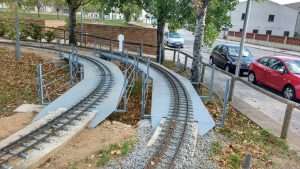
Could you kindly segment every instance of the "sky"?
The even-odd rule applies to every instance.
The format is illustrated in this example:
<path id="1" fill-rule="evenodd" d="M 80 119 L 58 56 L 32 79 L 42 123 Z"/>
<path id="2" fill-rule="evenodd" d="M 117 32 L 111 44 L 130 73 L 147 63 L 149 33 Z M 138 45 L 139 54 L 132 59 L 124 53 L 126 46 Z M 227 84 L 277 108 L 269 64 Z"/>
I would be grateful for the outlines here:
<path id="1" fill-rule="evenodd" d="M 300 2 L 300 0 L 270 0 L 276 2 L 280 4 L 285 4 L 297 2 Z M 244 0 L 239 0 L 242 1 L 246 1 Z"/>

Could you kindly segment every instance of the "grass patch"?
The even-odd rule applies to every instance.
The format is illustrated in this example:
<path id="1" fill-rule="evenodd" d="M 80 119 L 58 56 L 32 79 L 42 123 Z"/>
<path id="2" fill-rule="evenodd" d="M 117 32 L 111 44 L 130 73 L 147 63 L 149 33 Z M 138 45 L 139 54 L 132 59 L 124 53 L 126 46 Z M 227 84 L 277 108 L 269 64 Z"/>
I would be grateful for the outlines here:
<path id="1" fill-rule="evenodd" d="M 96 162 L 96 166 L 99 167 L 103 166 L 108 163 L 111 159 L 114 159 L 121 156 L 124 156 L 131 152 L 133 148 L 136 141 L 134 140 L 128 140 L 124 142 L 119 144 L 113 144 L 109 146 L 105 149 L 99 152 L 98 158 Z"/>
<path id="2" fill-rule="evenodd" d="M 241 157 L 237 154 L 230 154 L 229 159 L 228 157 L 229 165 L 230 169 L 239 169 L 241 164 Z"/>

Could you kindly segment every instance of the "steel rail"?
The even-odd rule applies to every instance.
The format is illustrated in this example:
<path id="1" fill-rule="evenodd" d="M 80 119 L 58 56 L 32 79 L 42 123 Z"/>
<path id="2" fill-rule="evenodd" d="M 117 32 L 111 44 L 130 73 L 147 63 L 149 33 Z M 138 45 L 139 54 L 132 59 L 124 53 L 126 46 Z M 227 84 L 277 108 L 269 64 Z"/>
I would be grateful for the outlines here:
<path id="1" fill-rule="evenodd" d="M 179 157 L 179 153 L 186 138 L 186 134 L 188 131 L 188 122 L 191 121 L 192 116 L 192 112 L 191 99 L 188 93 L 183 85 L 177 77 L 165 69 L 155 64 L 151 64 L 151 66 L 162 73 L 166 78 L 169 82 L 172 100 L 171 103 L 170 111 L 166 120 L 167 124 L 162 127 L 162 133 L 159 137 L 163 139 L 159 144 L 154 153 L 151 157 L 147 162 L 145 168 L 148 169 L 156 168 L 159 165 L 164 167 L 162 168 L 175 168 L 176 166 L 175 160 Z M 171 155 L 166 152 L 171 151 Z M 175 151 L 174 149 L 175 144 Z"/>
<path id="2" fill-rule="evenodd" d="M 14 159 L 21 158 L 26 158 L 28 153 L 32 150 L 37 148 L 37 146 L 43 143 L 47 142 L 50 137 L 58 135 L 60 131 L 66 130 L 68 126 L 73 126 L 75 122 L 79 120 L 88 113 L 108 95 L 106 94 L 110 91 L 113 82 L 113 78 L 112 74 L 106 65 L 94 59 L 87 57 L 84 58 L 88 60 L 95 64 L 99 70 L 101 78 L 97 86 L 89 95 L 84 98 L 74 106 L 68 110 L 52 120 L 48 123 L 33 131 L 8 145 L 0 150 L 0 168 L 8 168 L 5 166 L 9 166 L 9 162 Z"/>

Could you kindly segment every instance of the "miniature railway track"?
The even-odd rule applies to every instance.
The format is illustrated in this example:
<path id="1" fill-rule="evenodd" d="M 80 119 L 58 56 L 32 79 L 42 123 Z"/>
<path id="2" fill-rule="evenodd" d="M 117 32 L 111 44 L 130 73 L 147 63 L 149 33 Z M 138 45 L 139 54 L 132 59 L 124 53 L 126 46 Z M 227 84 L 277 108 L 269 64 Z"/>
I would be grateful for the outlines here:
<path id="1" fill-rule="evenodd" d="M 68 130 L 68 126 L 69 127 L 73 126 L 91 111 L 98 104 L 107 96 L 108 92 L 110 92 L 113 81 L 112 73 L 110 71 L 104 64 L 94 59 L 86 57 L 86 59 L 94 63 L 98 67 L 100 74 L 101 78 L 97 86 L 89 95 L 84 98 L 70 109 L 60 115 L 52 120 L 48 123 L 44 125 L 32 132 L 24 136 L 0 150 L 0 169 L 7 169 L 12 168 L 9 163 L 15 159 L 21 158 L 26 159 L 27 155 L 31 151 L 35 149 L 39 149 L 40 144 L 49 142 L 49 139 L 58 135 L 60 131 Z"/>
<path id="2" fill-rule="evenodd" d="M 163 68 L 154 64 L 151 65 L 166 76 L 166 78 L 169 82 L 171 93 L 171 105 L 168 116 L 166 119 L 165 124 L 162 125 L 162 131 L 157 142 L 160 144 L 156 146 L 155 151 L 151 157 L 146 164 L 145 169 L 160 168 L 176 168 L 176 162 L 174 161 L 181 162 L 181 149 L 184 149 L 185 143 L 186 145 L 186 140 L 190 139 L 189 136 L 190 127 L 189 123 L 193 122 L 192 107 L 191 99 L 182 83 L 171 73 Z"/>

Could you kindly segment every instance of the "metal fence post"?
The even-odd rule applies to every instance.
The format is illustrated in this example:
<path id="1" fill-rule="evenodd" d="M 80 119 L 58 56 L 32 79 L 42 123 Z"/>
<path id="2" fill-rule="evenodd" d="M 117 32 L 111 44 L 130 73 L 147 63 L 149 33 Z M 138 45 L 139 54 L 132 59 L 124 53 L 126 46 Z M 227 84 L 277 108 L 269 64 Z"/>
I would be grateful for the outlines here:
<path id="1" fill-rule="evenodd" d="M 231 79 L 230 88 L 229 99 L 228 99 L 230 103 L 232 101 L 233 97 L 234 88 L 235 86 L 236 80 L 235 76 L 232 76 Z"/>
<path id="2" fill-rule="evenodd" d="M 215 73 L 215 65 L 212 66 L 211 74 L 211 78 L 209 86 L 209 99 L 211 99 L 213 92 L 214 79 Z"/>
<path id="3" fill-rule="evenodd" d="M 64 44 L 66 44 L 66 31 L 64 29 Z"/>
<path id="4" fill-rule="evenodd" d="M 184 71 L 186 71 L 187 65 L 187 60 L 188 58 L 186 54 L 185 56 L 184 67 Z"/>
<path id="5" fill-rule="evenodd" d="M 110 39 L 110 45 L 109 48 L 111 54 L 112 52 L 112 39 Z"/>
<path id="6" fill-rule="evenodd" d="M 145 75 L 146 74 L 142 73 L 142 91 L 141 106 L 141 117 L 143 118 L 145 114 L 145 89 L 146 91 L 145 86 L 145 79 L 146 81 Z"/>
<path id="7" fill-rule="evenodd" d="M 38 95 L 40 98 L 40 103 L 43 104 L 44 104 L 44 97 L 43 82 L 43 75 L 42 64 L 38 64 L 37 67 L 37 81 Z"/>
<path id="8" fill-rule="evenodd" d="M 73 49 L 72 51 L 69 55 L 69 67 L 70 79 L 70 83 L 72 87 L 73 83 Z"/>
<path id="9" fill-rule="evenodd" d="M 230 90 L 230 85 L 229 87 L 230 83 L 230 80 L 226 80 L 224 95 L 223 102 L 223 111 L 221 121 L 221 127 L 224 127 L 225 123 L 225 120 L 228 113 L 228 97 Z"/>
<path id="10" fill-rule="evenodd" d="M 204 81 L 205 71 L 206 65 L 204 64 L 202 64 L 201 74 L 200 81 L 202 84 Z"/>
<path id="11" fill-rule="evenodd" d="M 286 108 L 284 119 L 281 132 L 281 136 L 279 136 L 283 139 L 286 139 L 287 137 L 289 127 L 291 118 L 292 117 L 293 105 L 289 103 Z"/>
<path id="12" fill-rule="evenodd" d="M 176 56 L 176 51 L 177 49 L 172 50 L 174 51 L 173 56 L 173 61 L 175 64 Z"/>

